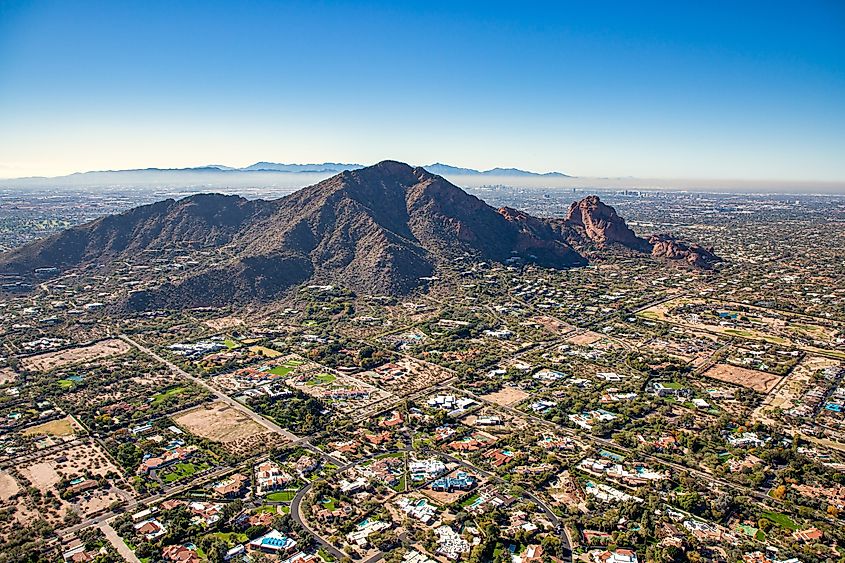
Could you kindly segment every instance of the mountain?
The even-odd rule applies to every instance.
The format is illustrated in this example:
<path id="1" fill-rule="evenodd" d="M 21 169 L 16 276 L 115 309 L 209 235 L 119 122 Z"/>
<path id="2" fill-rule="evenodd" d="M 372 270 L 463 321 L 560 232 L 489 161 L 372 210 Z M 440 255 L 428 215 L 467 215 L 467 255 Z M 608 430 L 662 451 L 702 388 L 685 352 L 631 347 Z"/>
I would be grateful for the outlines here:
<path id="1" fill-rule="evenodd" d="M 575 243 L 586 241 L 598 246 L 617 245 L 631 249 L 646 252 L 652 250 L 648 241 L 637 236 L 617 213 L 614 208 L 605 204 L 596 195 L 591 195 L 571 204 L 563 223 L 568 227 L 576 232 Z"/>
<path id="2" fill-rule="evenodd" d="M 270 171 L 292 173 L 316 173 L 331 172 L 335 173 L 353 169 L 362 168 L 363 166 L 359 164 L 326 163 L 318 164 L 287 164 L 267 162 L 257 162 L 257 163 L 238 169 L 242 171 Z"/>
<path id="3" fill-rule="evenodd" d="M 406 294 L 424 285 L 422 281 L 444 266 L 469 256 L 476 260 L 503 262 L 516 258 L 548 268 L 564 268 L 587 265 L 587 259 L 574 248 L 609 248 L 615 246 L 651 252 L 648 242 L 635 236 L 616 212 L 593 195 L 573 205 L 566 219 L 541 219 L 511 208 L 496 209 L 426 169 L 388 160 L 373 166 L 343 172 L 277 200 L 247 200 L 238 196 L 204 194 L 142 206 L 60 232 L 0 255 L 0 273 L 31 278 L 36 268 L 56 268 L 60 271 L 77 268 L 107 272 L 112 262 L 135 261 L 146 252 L 177 249 L 195 259 L 196 266 L 171 280 L 155 279 L 152 289 L 132 295 L 129 305 L 135 308 L 187 307 L 273 300 L 298 283 L 340 283 L 360 293 Z"/>
<path id="4" fill-rule="evenodd" d="M 122 170 L 108 170 L 81 172 L 51 178 L 39 177 L 0 179 L 0 187 L 55 189 L 59 187 L 104 188 L 122 187 L 143 188 L 188 188 L 231 192 L 239 189 L 270 188 L 273 193 L 282 194 L 329 177 L 342 171 L 363 168 L 361 164 L 328 162 L 309 164 L 290 164 L 262 161 L 240 168 L 216 164 L 183 168 L 149 168 Z M 542 182 L 565 179 L 569 177 L 557 172 L 541 174 L 514 169 L 498 168 L 486 171 L 481 171 L 442 164 L 434 164 L 426 168 L 430 172 L 471 183 L 475 180 L 483 183 L 488 178 L 500 178 L 509 177 L 517 180 Z"/>
<path id="5" fill-rule="evenodd" d="M 515 168 L 499 168 L 499 167 L 484 171 L 480 171 L 475 169 L 458 167 L 440 163 L 435 163 L 430 165 L 424 166 L 425 169 L 435 174 L 451 176 L 477 175 L 495 177 L 538 177 L 561 178 L 568 178 L 571 176 L 558 172 L 540 173 L 522 170 Z"/>

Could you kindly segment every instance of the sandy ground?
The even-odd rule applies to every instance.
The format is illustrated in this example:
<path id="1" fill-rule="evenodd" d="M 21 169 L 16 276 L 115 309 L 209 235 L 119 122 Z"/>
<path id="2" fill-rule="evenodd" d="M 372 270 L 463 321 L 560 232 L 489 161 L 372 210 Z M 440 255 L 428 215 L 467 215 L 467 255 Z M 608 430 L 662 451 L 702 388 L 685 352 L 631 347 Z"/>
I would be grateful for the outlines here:
<path id="1" fill-rule="evenodd" d="M 538 323 L 550 332 L 557 335 L 561 334 L 565 334 L 574 330 L 575 330 L 575 327 L 553 317 L 545 316 L 537 316 L 532 318 L 532 320 Z"/>
<path id="2" fill-rule="evenodd" d="M 712 367 L 703 373 L 704 376 L 730 383 L 750 388 L 761 393 L 767 393 L 778 384 L 781 378 L 780 376 L 759 371 L 725 364 L 717 364 Z"/>
<path id="3" fill-rule="evenodd" d="M 75 435 L 79 425 L 69 416 L 62 419 L 54 420 L 35 426 L 28 428 L 23 435 L 48 435 L 65 437 Z"/>
<path id="4" fill-rule="evenodd" d="M 22 359 L 20 364 L 29 371 L 49 371 L 56 368 L 76 363 L 95 360 L 126 353 L 131 349 L 128 343 L 118 339 L 108 339 L 89 345 L 36 355 Z"/>
<path id="5" fill-rule="evenodd" d="M 482 398 L 497 404 L 505 406 L 511 406 L 524 400 L 530 396 L 529 393 L 514 387 L 503 386 L 499 391 L 482 396 Z"/>
<path id="6" fill-rule="evenodd" d="M 17 374 L 13 369 L 6 367 L 3 368 L 0 368 L 0 385 L 12 383 L 17 380 Z"/>
<path id="7" fill-rule="evenodd" d="M 587 331 L 582 333 L 575 335 L 567 339 L 567 342 L 576 345 L 582 346 L 586 346 L 598 341 L 604 337 L 597 333 L 591 331 Z"/>
<path id="8" fill-rule="evenodd" d="M 180 426 L 194 434 L 224 444 L 229 450 L 236 451 L 252 448 L 260 443 L 267 432 L 265 428 L 241 412 L 222 402 L 217 402 L 190 409 L 174 416 L 173 420 Z"/>
<path id="9" fill-rule="evenodd" d="M 85 440 L 64 449 L 47 454 L 39 461 L 18 468 L 24 478 L 30 481 L 32 485 L 44 493 L 51 491 L 58 497 L 56 485 L 62 478 L 71 479 L 83 476 L 86 472 L 91 474 L 95 479 L 111 472 L 120 473 L 119 469 L 112 463 L 100 447 L 92 440 Z M 121 480 L 115 480 L 109 489 L 98 489 L 85 491 L 68 500 L 61 500 L 60 506 L 48 515 L 40 513 L 43 507 L 38 509 L 39 514 L 34 514 L 23 504 L 19 503 L 16 516 L 22 523 L 37 516 L 46 516 L 49 522 L 57 523 L 66 510 L 72 509 L 84 518 L 105 510 L 116 500 L 130 501 L 136 494 Z M 0 495 L 7 484 L 0 472 Z"/>
<path id="10" fill-rule="evenodd" d="M 8 501 L 9 499 L 20 491 L 20 487 L 14 477 L 5 471 L 0 471 L 0 501 Z"/>
<path id="11" fill-rule="evenodd" d="M 20 469 L 21 473 L 33 484 L 33 486 L 44 492 L 51 488 L 61 480 L 61 476 L 57 473 L 52 464 L 48 461 L 42 461 Z"/>

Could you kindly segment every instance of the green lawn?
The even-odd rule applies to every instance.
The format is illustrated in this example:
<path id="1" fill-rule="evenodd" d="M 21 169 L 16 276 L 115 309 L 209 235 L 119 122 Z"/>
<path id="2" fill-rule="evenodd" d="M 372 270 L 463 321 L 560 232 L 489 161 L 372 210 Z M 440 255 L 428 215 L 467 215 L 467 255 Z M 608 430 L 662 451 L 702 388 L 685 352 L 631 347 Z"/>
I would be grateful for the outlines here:
<path id="1" fill-rule="evenodd" d="M 235 340 L 231 339 L 224 339 L 223 344 L 229 349 L 235 349 L 241 347 L 241 344 Z"/>
<path id="2" fill-rule="evenodd" d="M 179 394 L 185 391 L 187 389 L 184 387 L 173 387 L 175 388 L 168 389 L 162 392 L 156 394 L 152 396 L 152 404 L 155 405 L 159 404 L 168 398 Z"/>
<path id="3" fill-rule="evenodd" d="M 792 531 L 797 530 L 799 527 L 788 515 L 784 514 L 767 511 L 767 512 L 762 513 L 762 517 L 765 518 L 782 527 L 788 529 Z"/>
<path id="4" fill-rule="evenodd" d="M 321 503 L 325 509 L 331 511 L 335 510 L 336 504 L 336 499 L 332 498 L 328 498 L 323 501 L 321 501 Z"/>
<path id="5" fill-rule="evenodd" d="M 68 379 L 63 379 L 58 381 L 58 385 L 63 389 L 68 389 L 74 386 L 74 382 Z"/>
<path id="6" fill-rule="evenodd" d="M 222 540 L 231 546 L 236 544 L 243 543 L 249 540 L 246 534 L 242 533 L 234 532 L 215 532 L 208 535 L 210 536 L 218 538 Z"/>
<path id="7" fill-rule="evenodd" d="M 376 456 L 375 460 L 376 459 L 395 458 L 401 458 L 404 456 L 404 452 L 394 452 L 392 453 L 383 454 Z"/>
<path id="8" fill-rule="evenodd" d="M 467 507 L 471 505 L 479 498 L 479 494 L 478 493 L 471 495 L 471 496 L 460 503 L 461 507 Z"/>
<path id="9" fill-rule="evenodd" d="M 315 376 L 307 382 L 307 385 L 312 386 L 331 383 L 337 379 L 333 374 L 322 373 Z"/>
<path id="10" fill-rule="evenodd" d="M 206 463 L 192 464 L 194 463 L 178 463 L 168 469 L 166 474 L 161 478 L 168 483 L 179 480 L 192 475 L 198 471 L 208 469 L 209 465 Z"/>
<path id="11" fill-rule="evenodd" d="M 317 552 L 321 559 L 327 563 L 331 563 L 335 561 L 335 558 L 328 553 L 323 547 L 320 547 Z"/>
<path id="12" fill-rule="evenodd" d="M 290 490 L 276 491 L 271 493 L 266 496 L 267 501 L 280 502 L 288 502 L 292 501 L 296 493 L 296 489 L 288 489 Z"/>
<path id="13" fill-rule="evenodd" d="M 291 372 L 293 368 L 284 365 L 280 365 L 282 366 L 277 366 L 268 371 L 269 373 L 274 375 L 285 376 Z"/>
<path id="14" fill-rule="evenodd" d="M 393 487 L 391 488 L 397 492 L 403 492 L 405 489 L 406 478 L 404 474 L 400 477 L 400 478 L 399 482 Z"/>
<path id="15" fill-rule="evenodd" d="M 661 382 L 663 386 L 667 388 L 672 389 L 678 390 L 682 388 L 682 384 L 675 382 Z"/>

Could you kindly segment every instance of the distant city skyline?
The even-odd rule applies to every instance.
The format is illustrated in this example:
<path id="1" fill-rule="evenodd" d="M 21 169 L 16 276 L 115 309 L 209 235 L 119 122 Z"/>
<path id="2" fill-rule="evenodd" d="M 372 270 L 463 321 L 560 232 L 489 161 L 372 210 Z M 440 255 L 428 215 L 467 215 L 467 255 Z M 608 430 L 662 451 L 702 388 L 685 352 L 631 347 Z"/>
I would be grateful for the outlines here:
<path id="1" fill-rule="evenodd" d="M 503 3 L 373 2 L 79 2 L 5 0 L 0 11 L 0 177 L 53 176 L 92 170 L 189 167 L 210 164 L 244 166 L 259 161 L 302 163 L 333 161 L 367 164 L 390 158 L 416 164 L 439 162 L 478 169 L 513 167 L 539 172 L 557 171 L 576 176 L 719 180 L 845 183 L 845 5 L 837 1 L 680 4 L 649 2 L 507 4 Z"/>

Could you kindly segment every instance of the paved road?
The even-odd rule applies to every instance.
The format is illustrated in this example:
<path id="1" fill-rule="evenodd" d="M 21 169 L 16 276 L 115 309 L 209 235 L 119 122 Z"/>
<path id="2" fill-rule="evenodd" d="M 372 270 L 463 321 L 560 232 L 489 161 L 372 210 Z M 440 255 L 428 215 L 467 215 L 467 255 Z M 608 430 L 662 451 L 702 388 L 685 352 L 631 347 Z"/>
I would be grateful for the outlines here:
<path id="1" fill-rule="evenodd" d="M 295 522 L 308 532 L 325 550 L 338 559 L 349 557 L 346 553 L 338 549 L 309 526 L 302 516 L 301 511 L 301 503 L 305 495 L 310 489 L 313 484 L 309 483 L 298 491 L 291 503 L 290 513 Z"/>
<path id="2" fill-rule="evenodd" d="M 111 526 L 108 522 L 102 522 L 99 526 L 107 539 L 115 548 L 121 557 L 130 563 L 142 563 L 135 554 L 125 543 Z"/>

